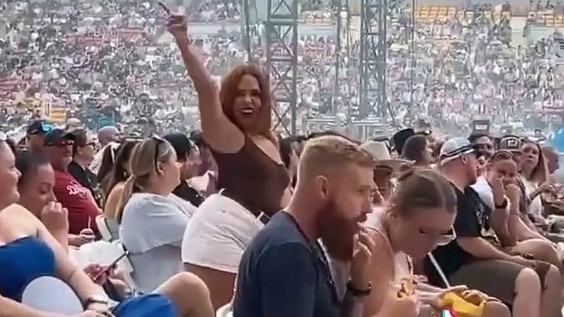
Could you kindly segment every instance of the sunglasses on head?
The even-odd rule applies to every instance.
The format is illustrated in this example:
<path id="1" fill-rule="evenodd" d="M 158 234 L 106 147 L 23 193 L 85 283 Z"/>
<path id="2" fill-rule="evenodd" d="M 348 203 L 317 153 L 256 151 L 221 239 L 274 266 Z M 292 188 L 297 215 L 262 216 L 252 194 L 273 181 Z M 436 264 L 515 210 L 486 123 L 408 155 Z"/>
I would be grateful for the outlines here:
<path id="1" fill-rule="evenodd" d="M 165 142 L 165 140 L 159 136 L 158 135 L 154 135 L 150 138 L 154 141 L 155 141 L 155 145 L 154 160 L 155 170 L 157 170 L 157 166 L 159 155 L 159 148 L 161 144 Z"/>
<path id="2" fill-rule="evenodd" d="M 496 150 L 493 155 L 489 158 L 489 162 L 493 162 L 501 160 L 508 160 L 515 159 L 516 156 L 514 155 L 517 153 L 513 153 L 507 150 Z"/>

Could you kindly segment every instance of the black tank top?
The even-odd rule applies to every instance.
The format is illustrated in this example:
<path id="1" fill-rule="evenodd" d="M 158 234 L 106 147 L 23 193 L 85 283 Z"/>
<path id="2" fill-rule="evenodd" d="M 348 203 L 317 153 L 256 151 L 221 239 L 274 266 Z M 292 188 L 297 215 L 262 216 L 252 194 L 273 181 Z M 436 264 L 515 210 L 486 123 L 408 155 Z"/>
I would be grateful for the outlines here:
<path id="1" fill-rule="evenodd" d="M 285 166 L 274 161 L 265 153 L 249 138 L 245 136 L 245 144 L 237 153 L 223 153 L 211 150 L 218 167 L 218 189 L 224 189 L 224 195 L 233 199 L 257 216 L 262 212 L 270 216 L 282 209 L 281 200 L 286 189 L 289 185 L 290 180 L 288 172 Z"/>

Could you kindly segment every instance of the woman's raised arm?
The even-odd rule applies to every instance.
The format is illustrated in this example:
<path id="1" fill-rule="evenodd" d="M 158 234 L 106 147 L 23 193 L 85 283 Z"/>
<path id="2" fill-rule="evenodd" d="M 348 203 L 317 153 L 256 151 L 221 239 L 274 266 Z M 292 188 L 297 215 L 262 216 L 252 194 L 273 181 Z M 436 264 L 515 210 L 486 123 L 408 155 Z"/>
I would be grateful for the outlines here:
<path id="1" fill-rule="evenodd" d="M 174 15 L 170 14 L 168 20 L 167 26 L 169 30 L 174 37 L 181 54 L 189 76 L 193 80 L 195 89 L 198 95 L 199 107 L 203 136 L 213 149 L 220 152 L 230 153 L 238 151 L 244 144 L 244 137 L 243 132 L 236 127 L 225 115 L 221 107 L 219 95 L 219 85 L 212 77 L 203 63 L 201 54 L 195 51 L 198 49 L 192 45 L 187 33 L 187 23 L 184 16 Z"/>

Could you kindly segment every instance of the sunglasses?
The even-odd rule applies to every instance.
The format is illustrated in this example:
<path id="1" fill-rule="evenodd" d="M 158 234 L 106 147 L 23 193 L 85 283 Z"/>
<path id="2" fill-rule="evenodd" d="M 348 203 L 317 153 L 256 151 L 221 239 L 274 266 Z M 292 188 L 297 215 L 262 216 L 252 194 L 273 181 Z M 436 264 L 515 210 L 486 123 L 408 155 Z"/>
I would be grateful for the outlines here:
<path id="1" fill-rule="evenodd" d="M 457 236 L 454 228 L 451 228 L 450 232 L 446 234 L 434 233 L 430 233 L 426 232 L 421 229 L 419 229 L 419 233 L 424 237 L 429 240 L 431 240 L 435 242 L 438 246 L 444 246 L 455 240 Z"/>
<path id="2" fill-rule="evenodd" d="M 74 141 L 66 140 L 58 142 L 57 143 L 53 145 L 60 148 L 70 147 L 69 146 L 74 146 Z"/>
<path id="3" fill-rule="evenodd" d="M 476 150 L 492 150 L 494 148 L 492 144 L 475 144 L 474 146 Z"/>
<path id="4" fill-rule="evenodd" d="M 159 149 L 160 145 L 164 143 L 165 141 L 164 139 L 157 135 L 153 135 L 151 138 L 155 143 L 154 162 L 155 171 L 156 170 L 158 170 L 157 166 L 159 155 Z"/>
<path id="5" fill-rule="evenodd" d="M 82 147 L 90 146 L 95 147 L 96 147 L 96 142 L 92 141 L 93 142 L 89 142 L 81 146 Z"/>

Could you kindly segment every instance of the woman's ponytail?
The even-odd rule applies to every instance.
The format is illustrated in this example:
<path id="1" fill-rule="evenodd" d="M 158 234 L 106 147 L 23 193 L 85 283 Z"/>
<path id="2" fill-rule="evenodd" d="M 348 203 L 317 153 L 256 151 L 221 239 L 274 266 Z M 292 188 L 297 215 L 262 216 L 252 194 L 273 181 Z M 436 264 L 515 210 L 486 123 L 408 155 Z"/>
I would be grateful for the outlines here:
<path id="1" fill-rule="evenodd" d="M 116 218 L 119 224 L 121 224 L 123 213 L 124 208 L 134 191 L 136 184 L 136 177 L 132 174 L 125 182 L 124 187 L 117 211 L 116 212 Z"/>

